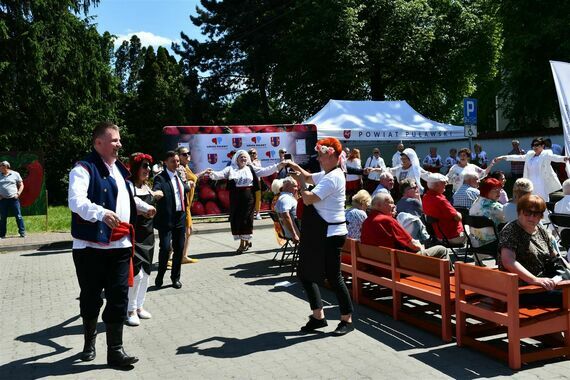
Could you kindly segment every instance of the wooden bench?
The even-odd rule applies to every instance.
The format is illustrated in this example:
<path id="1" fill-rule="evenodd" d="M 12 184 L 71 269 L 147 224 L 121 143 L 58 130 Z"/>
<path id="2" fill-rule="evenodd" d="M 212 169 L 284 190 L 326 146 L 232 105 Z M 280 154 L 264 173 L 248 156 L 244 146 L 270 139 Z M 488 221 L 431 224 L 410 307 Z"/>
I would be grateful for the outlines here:
<path id="1" fill-rule="evenodd" d="M 475 266 L 457 263 L 455 267 L 456 271 L 456 336 L 458 346 L 470 346 L 503 360 L 507 360 L 510 368 L 515 370 L 520 368 L 522 362 L 526 363 L 539 360 L 570 355 L 570 286 L 563 286 L 562 307 L 519 307 L 519 295 L 525 293 L 545 292 L 543 288 L 536 286 L 518 287 L 518 275 Z M 543 346 L 540 350 L 526 353 L 521 353 L 521 339 L 531 337 L 535 340 L 543 341 L 543 335 L 564 332 L 564 342 L 556 342 L 553 347 Z M 478 339 L 495 335 L 506 330 L 508 339 L 508 353 L 489 343 Z M 483 322 L 478 325 L 468 326 L 466 321 L 467 317 Z M 466 297 L 466 292 L 474 293 Z"/>
<path id="2" fill-rule="evenodd" d="M 354 263 L 353 292 L 353 300 L 357 303 L 361 303 L 387 313 L 392 314 L 393 301 L 390 299 L 388 303 L 379 301 L 381 299 L 393 297 L 392 262 L 393 250 L 389 248 L 367 245 L 352 240 L 351 245 L 352 262 Z M 368 286 L 366 293 L 363 288 L 366 284 L 372 284 L 375 286 Z"/>
<path id="3" fill-rule="evenodd" d="M 450 267 L 449 260 L 440 259 L 402 251 L 394 250 L 392 263 L 393 271 L 392 277 L 393 283 L 393 317 L 397 320 L 403 320 L 432 332 L 439 334 L 446 343 L 452 340 L 452 322 L 451 317 L 454 313 L 455 289 L 453 277 L 450 273 Z M 430 303 L 424 307 L 403 308 L 402 301 L 403 294 Z M 434 324 L 424 313 L 435 309 L 439 309 L 441 317 L 441 324 Z M 420 310 L 421 314 L 416 311 Z"/>

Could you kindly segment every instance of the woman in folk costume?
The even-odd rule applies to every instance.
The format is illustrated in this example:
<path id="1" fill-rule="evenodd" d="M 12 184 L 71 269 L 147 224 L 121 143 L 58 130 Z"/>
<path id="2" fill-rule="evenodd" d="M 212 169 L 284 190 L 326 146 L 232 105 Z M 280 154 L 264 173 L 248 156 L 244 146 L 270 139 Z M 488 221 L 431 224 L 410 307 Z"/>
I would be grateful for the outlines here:
<path id="1" fill-rule="evenodd" d="M 523 155 L 508 155 L 496 157 L 494 161 L 499 161 L 503 160 L 512 161 L 525 161 L 523 177 L 528 179 L 532 182 L 534 187 L 533 194 L 539 195 L 545 202 L 549 202 L 549 194 L 563 188 L 551 165 L 551 162 L 565 162 L 569 160 L 569 157 L 554 154 L 551 149 L 545 149 L 545 142 L 543 138 L 534 138 L 531 144 L 532 150 Z"/>
<path id="2" fill-rule="evenodd" d="M 297 172 L 295 176 L 300 185 L 302 198 L 304 205 L 299 251 L 299 259 L 298 274 L 307 295 L 312 312 L 306 325 L 302 327 L 301 331 L 310 332 L 328 325 L 324 313 L 319 287 L 327 279 L 337 296 L 341 315 L 341 320 L 334 333 L 340 336 L 354 330 L 352 319 L 353 308 L 349 293 L 340 271 L 340 253 L 348 232 L 346 224 L 344 208 L 345 202 L 345 176 L 342 167 L 346 156 L 339 141 L 333 137 L 319 140 L 315 148 L 322 171 L 314 174 L 307 172 L 294 163 L 288 164 Z M 306 184 L 316 185 L 310 192 L 306 188 Z"/>
<path id="3" fill-rule="evenodd" d="M 227 179 L 230 192 L 230 222 L 232 233 L 234 240 L 240 240 L 240 245 L 235 253 L 240 254 L 250 248 L 253 229 L 253 224 L 255 200 L 255 193 L 259 188 L 259 183 L 258 178 L 267 176 L 276 172 L 285 166 L 287 162 L 282 162 L 262 168 L 252 166 L 250 157 L 247 151 L 243 150 L 238 150 L 232 158 L 231 164 L 220 171 L 214 171 L 209 168 L 207 172 L 212 179 L 216 180 Z"/>
<path id="4" fill-rule="evenodd" d="M 423 193 L 423 188 L 421 184 L 420 178 L 428 176 L 429 172 L 423 169 L 420 164 L 419 160 L 415 151 L 411 148 L 407 148 L 403 150 L 400 156 L 401 158 L 401 164 L 395 167 L 390 168 L 386 169 L 394 176 L 399 185 L 404 179 L 409 178 L 414 180 L 419 188 L 421 193 Z"/>
<path id="5" fill-rule="evenodd" d="M 153 224 L 153 219 L 143 214 L 136 216 L 135 233 L 135 254 L 133 261 L 134 285 L 128 289 L 128 311 L 126 324 L 130 326 L 138 326 L 140 323 L 140 319 L 151 319 L 151 314 L 143 308 L 146 293 L 153 260 L 154 247 L 155 243 Z M 160 199 L 163 195 L 162 191 L 153 192 L 148 185 L 148 181 L 153 161 L 152 156 L 142 153 L 133 153 L 129 159 L 133 195 L 148 204 L 154 206 L 156 200 Z"/>

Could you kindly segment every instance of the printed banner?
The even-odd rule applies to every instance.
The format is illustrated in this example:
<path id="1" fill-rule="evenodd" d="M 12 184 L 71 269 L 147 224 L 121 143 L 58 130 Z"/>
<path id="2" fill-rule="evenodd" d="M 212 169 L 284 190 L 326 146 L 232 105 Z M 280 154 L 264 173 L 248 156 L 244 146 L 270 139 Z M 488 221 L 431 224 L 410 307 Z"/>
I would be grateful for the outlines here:
<path id="1" fill-rule="evenodd" d="M 231 163 L 231 159 L 236 151 L 256 148 L 262 168 L 279 162 L 279 150 L 284 148 L 291 154 L 294 161 L 302 166 L 307 166 L 314 158 L 315 154 L 314 149 L 317 139 L 316 126 L 308 124 L 289 125 L 226 126 L 201 127 L 197 126 L 168 126 L 163 129 L 166 150 L 172 150 L 180 146 L 186 146 L 190 151 L 192 157 L 190 167 L 196 173 L 211 168 L 217 171 L 222 170 Z M 226 189 L 226 181 L 214 181 L 204 176 L 198 183 L 192 208 L 192 215 L 216 215 L 229 213 L 229 193 Z M 269 210 L 273 196 L 270 190 L 271 183 L 277 175 L 273 175 L 268 177 L 262 178 L 261 211 Z"/>
<path id="2" fill-rule="evenodd" d="M 570 151 L 570 111 L 568 105 L 568 98 L 570 95 L 570 63 L 555 61 L 550 61 L 557 93 L 561 114 L 565 145 L 565 151 L 567 156 Z M 570 177 L 570 164 L 566 161 L 566 172 Z"/>
<path id="3" fill-rule="evenodd" d="M 7 160 L 10 164 L 10 169 L 19 173 L 23 180 L 24 185 L 24 189 L 19 199 L 23 216 L 34 215 L 46 215 L 47 211 L 47 205 L 44 164 L 42 155 L 34 152 L 2 152 L 0 155 L 0 161 Z M 8 215 L 13 216 L 11 212 Z"/>

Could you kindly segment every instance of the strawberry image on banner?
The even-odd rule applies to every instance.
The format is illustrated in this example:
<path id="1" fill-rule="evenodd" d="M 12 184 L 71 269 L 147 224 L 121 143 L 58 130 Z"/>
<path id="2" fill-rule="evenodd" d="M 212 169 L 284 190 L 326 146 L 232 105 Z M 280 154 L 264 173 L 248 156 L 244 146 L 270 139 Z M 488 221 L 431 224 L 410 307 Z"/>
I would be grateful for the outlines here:
<path id="1" fill-rule="evenodd" d="M 217 163 L 218 159 L 218 155 L 214 153 L 210 153 L 212 154 L 207 154 L 208 161 L 210 164 L 214 164 Z"/>
<path id="2" fill-rule="evenodd" d="M 270 158 L 274 158 L 276 155 L 275 151 L 267 151 L 266 154 L 267 157 Z"/>
<path id="3" fill-rule="evenodd" d="M 259 136 L 254 136 L 256 137 L 252 137 L 251 140 L 253 143 L 257 143 L 256 144 L 261 142 L 261 137 Z"/>

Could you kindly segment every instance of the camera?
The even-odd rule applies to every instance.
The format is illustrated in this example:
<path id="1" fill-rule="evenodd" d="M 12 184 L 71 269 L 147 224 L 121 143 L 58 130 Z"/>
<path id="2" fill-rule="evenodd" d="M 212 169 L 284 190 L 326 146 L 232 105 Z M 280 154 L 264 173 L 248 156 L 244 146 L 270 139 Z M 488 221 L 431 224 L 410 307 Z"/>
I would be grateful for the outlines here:
<path id="1" fill-rule="evenodd" d="M 292 160 L 292 154 L 290 153 L 285 153 L 284 155 L 284 159 L 287 160 Z"/>

